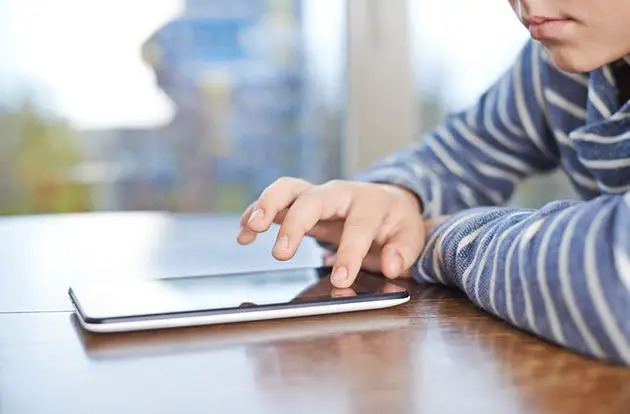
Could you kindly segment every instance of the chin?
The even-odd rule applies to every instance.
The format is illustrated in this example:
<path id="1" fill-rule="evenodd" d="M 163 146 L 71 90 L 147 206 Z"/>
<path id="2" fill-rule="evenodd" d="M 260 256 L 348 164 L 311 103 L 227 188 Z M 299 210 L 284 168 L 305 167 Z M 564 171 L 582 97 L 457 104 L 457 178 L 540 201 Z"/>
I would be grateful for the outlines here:
<path id="1" fill-rule="evenodd" d="M 606 64 L 608 62 L 604 59 L 596 59 L 591 56 L 588 56 L 583 52 L 569 46 L 561 45 L 544 45 L 545 48 L 553 64 L 562 71 L 573 73 L 583 73 L 590 72 Z"/>

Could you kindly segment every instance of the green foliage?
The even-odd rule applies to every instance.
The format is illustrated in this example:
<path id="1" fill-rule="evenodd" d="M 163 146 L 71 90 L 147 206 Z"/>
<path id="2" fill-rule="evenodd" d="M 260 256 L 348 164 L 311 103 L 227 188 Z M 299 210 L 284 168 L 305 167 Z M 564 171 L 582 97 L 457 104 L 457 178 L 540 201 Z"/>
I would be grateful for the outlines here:
<path id="1" fill-rule="evenodd" d="M 0 113 L 0 214 L 16 214 L 57 213 L 90 210 L 92 206 L 90 188 L 73 178 L 73 169 L 82 161 L 82 156 L 75 133 L 68 123 L 58 119 L 48 119 L 38 114 L 33 107 L 27 104 L 12 112 Z"/>

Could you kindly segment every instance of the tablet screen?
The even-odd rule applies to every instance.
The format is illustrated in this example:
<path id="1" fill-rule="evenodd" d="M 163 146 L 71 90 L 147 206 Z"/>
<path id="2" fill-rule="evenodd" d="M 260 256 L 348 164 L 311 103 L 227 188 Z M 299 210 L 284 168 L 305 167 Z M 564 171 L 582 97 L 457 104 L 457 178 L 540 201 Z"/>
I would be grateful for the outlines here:
<path id="1" fill-rule="evenodd" d="M 202 311 L 267 306 L 291 303 L 296 304 L 300 303 L 323 302 L 338 300 L 370 300 L 407 294 L 404 289 L 389 282 L 384 277 L 361 272 L 352 286 L 347 289 L 335 289 L 330 282 L 330 268 L 302 268 L 248 273 L 137 281 L 119 281 L 107 283 L 78 284 L 71 288 L 70 295 L 83 317 L 94 319 L 112 319 Z"/>

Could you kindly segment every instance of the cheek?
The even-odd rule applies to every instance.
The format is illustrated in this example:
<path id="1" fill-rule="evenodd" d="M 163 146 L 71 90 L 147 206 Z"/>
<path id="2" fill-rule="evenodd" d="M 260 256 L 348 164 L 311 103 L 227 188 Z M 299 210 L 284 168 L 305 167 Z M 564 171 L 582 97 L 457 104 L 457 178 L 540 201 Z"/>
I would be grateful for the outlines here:
<path id="1" fill-rule="evenodd" d="M 619 59 L 630 52 L 630 0 L 609 0 L 605 2 L 596 1 L 577 3 L 575 9 L 577 14 L 576 18 L 581 21 L 569 42 L 576 47 L 559 48 L 557 51 L 549 50 L 562 57 L 566 57 L 565 61 L 572 61 L 578 67 L 592 70 Z"/>

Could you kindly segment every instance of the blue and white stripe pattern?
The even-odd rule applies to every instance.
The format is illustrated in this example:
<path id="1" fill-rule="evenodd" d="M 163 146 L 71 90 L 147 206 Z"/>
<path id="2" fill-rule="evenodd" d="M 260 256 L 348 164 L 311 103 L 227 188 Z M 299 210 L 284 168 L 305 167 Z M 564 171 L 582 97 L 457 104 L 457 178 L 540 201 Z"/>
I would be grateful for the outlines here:
<path id="1" fill-rule="evenodd" d="M 630 365 L 630 102 L 620 102 L 615 75 L 630 59 L 624 59 L 587 74 L 568 74 L 553 67 L 540 44 L 529 41 L 512 68 L 468 111 L 455 115 L 416 146 L 402 150 L 380 162 L 358 177 L 362 180 L 395 183 L 411 190 L 423 200 L 425 218 L 452 215 L 432 233 L 413 273 L 416 280 L 457 286 L 482 308 L 523 329 L 580 352 L 599 358 Z M 556 201 L 536 210 L 495 207 L 508 199 L 517 183 L 527 176 L 559 167 L 565 171 L 584 201 Z"/>

